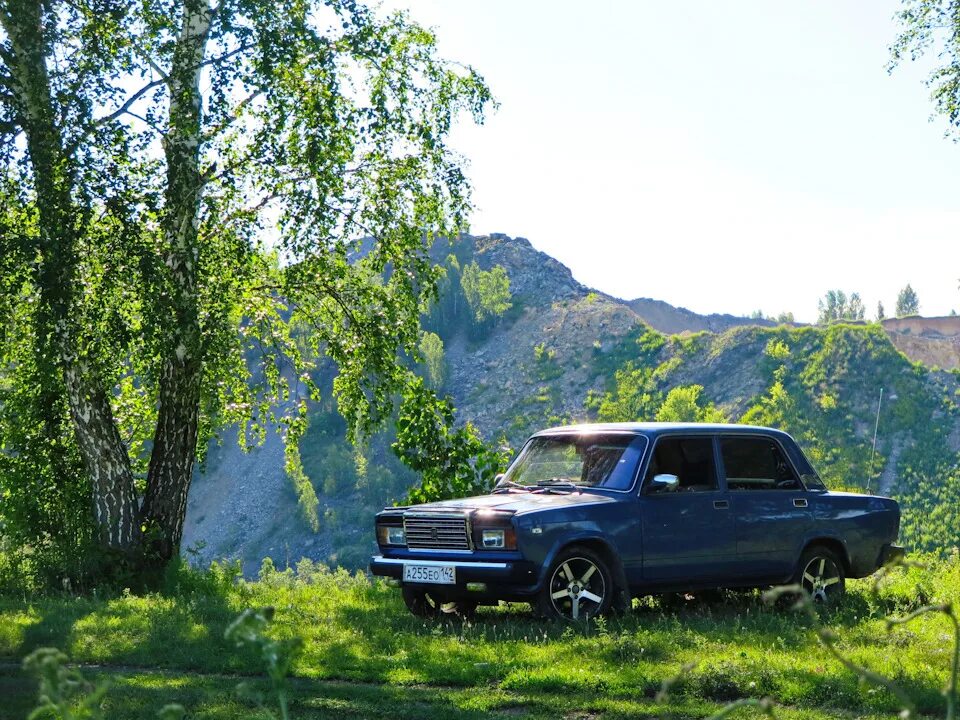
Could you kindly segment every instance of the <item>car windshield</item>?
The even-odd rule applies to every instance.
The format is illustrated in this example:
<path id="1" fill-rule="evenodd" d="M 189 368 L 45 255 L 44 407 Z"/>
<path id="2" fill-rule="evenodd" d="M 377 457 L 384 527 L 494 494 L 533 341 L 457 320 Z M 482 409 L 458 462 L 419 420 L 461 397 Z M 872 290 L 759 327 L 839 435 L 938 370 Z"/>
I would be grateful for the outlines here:
<path id="1" fill-rule="evenodd" d="M 642 435 L 593 433 L 589 434 L 565 434 L 533 437 L 525 446 L 504 477 L 503 481 L 524 485 L 574 484 L 579 486 L 600 487 L 621 490 L 628 490 L 633 483 L 636 468 L 646 446 L 646 438 Z"/>

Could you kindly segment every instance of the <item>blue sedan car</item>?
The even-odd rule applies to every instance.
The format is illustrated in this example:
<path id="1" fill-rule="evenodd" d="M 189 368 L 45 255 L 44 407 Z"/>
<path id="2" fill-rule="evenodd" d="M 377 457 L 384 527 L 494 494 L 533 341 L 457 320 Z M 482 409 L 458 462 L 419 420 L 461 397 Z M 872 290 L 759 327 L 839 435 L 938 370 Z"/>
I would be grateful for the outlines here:
<path id="1" fill-rule="evenodd" d="M 557 427 L 532 435 L 490 495 L 386 509 L 376 516 L 376 532 L 380 553 L 370 563 L 371 571 L 400 586 L 409 611 L 422 616 L 472 612 L 478 604 L 494 604 L 500 600 L 530 602 L 542 615 L 576 620 L 628 607 L 631 597 L 647 594 L 798 583 L 818 602 L 832 602 L 843 594 L 847 577 L 865 577 L 904 552 L 896 544 L 900 518 L 899 506 L 892 498 L 828 491 L 794 440 L 788 434 L 769 428 L 735 425 L 619 423 Z"/>

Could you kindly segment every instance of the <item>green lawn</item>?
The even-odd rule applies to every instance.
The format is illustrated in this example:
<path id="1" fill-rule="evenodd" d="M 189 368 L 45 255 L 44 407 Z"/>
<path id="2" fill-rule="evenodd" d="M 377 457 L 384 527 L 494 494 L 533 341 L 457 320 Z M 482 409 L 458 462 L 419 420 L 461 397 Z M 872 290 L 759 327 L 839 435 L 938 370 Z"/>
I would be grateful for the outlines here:
<path id="1" fill-rule="evenodd" d="M 277 609 L 270 633 L 275 638 L 301 637 L 305 643 L 292 668 L 292 717 L 542 717 L 546 718 L 705 717 L 734 699 L 770 696 L 781 718 L 893 717 L 899 707 L 890 692 L 864 683 L 824 651 L 804 617 L 786 608 L 767 607 L 756 594 L 727 594 L 719 602 L 667 604 L 646 599 L 626 617 L 576 626 L 534 620 L 522 606 L 482 609 L 472 622 L 427 623 L 408 615 L 396 591 L 360 576 L 303 566 L 299 575 L 267 571 L 258 583 L 234 582 L 229 572 L 178 572 L 166 593 L 143 596 L 17 599 L 0 597 L 0 718 L 24 718 L 36 700 L 36 684 L 19 669 L 21 659 L 37 647 L 60 647 L 90 680 L 113 679 L 104 707 L 108 718 L 151 717 L 167 702 L 181 703 L 192 717 L 217 718 L 257 716 L 257 702 L 235 691 L 246 675 L 254 691 L 266 691 L 261 656 L 251 648 L 238 648 L 223 638 L 225 629 L 244 608 L 270 605 Z M 930 601 L 955 601 L 960 595 L 960 564 L 955 560 L 926 569 L 897 570 L 875 593 L 871 581 L 856 581 L 841 608 L 822 613 L 822 622 L 839 635 L 838 646 L 852 659 L 898 681 L 925 715 L 945 716 L 944 688 L 952 655 L 952 627 L 944 615 L 925 615 L 907 626 L 887 630 L 885 615 L 901 615 Z M 665 681 L 679 676 L 666 702 L 654 697 Z M 753 717 L 757 709 L 744 709 L 735 717 Z"/>

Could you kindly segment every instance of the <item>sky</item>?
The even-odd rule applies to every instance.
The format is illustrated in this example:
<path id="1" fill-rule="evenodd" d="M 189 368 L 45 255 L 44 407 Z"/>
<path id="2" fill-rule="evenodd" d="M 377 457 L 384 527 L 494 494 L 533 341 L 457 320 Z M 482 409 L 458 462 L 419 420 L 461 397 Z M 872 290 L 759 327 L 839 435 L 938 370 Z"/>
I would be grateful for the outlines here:
<path id="1" fill-rule="evenodd" d="M 407 8 L 415 20 L 436 30 L 441 55 L 471 65 L 484 75 L 501 106 L 480 127 L 461 121 L 451 138 L 455 148 L 469 159 L 475 206 L 470 231 L 525 237 L 536 247 L 568 265 L 578 281 L 620 298 L 652 297 L 702 313 L 793 312 L 798 321 L 815 321 L 818 299 L 831 289 L 860 293 L 872 317 L 880 300 L 891 315 L 899 289 L 909 282 L 919 295 L 922 315 L 939 315 L 960 308 L 960 146 L 944 138 L 945 121 L 935 117 L 924 80 L 929 65 L 908 65 L 887 73 L 888 49 L 896 34 L 893 0 L 723 0 L 688 0 L 684 2 L 527 0 L 386 0 L 384 9 Z"/>

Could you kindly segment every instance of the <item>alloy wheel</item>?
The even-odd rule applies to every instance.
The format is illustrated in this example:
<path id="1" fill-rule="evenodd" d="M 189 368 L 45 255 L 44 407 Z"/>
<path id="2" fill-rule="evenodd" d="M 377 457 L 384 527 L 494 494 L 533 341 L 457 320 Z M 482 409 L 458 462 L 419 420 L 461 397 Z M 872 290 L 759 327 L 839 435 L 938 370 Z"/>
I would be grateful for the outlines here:
<path id="1" fill-rule="evenodd" d="M 563 617 L 574 620 L 591 617 L 597 615 L 605 600 L 607 589 L 602 572 L 592 560 L 578 556 L 566 559 L 556 567 L 550 581 L 550 600 L 556 613 Z"/>
<path id="2" fill-rule="evenodd" d="M 801 584 L 815 602 L 826 603 L 841 588 L 842 578 L 841 572 L 834 560 L 821 554 L 810 559 L 803 571 L 801 578 Z"/>

